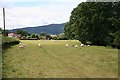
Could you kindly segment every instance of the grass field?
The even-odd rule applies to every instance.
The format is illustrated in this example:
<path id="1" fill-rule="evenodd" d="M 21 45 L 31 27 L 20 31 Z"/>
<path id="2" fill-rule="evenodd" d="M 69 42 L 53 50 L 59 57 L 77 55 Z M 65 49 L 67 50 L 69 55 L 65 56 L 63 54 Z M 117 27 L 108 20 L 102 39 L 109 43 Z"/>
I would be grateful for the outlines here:
<path id="1" fill-rule="evenodd" d="M 113 49 L 100 46 L 95 46 L 87 47 L 87 46 L 75 48 L 69 47 L 65 47 L 66 42 L 67 43 L 70 45 L 72 44 L 76 44 L 80 45 L 80 43 L 78 41 L 74 40 L 63 41 L 59 41 L 53 42 L 55 41 L 39 40 L 24 40 L 26 41 L 21 41 L 27 46 L 23 49 L 18 49 L 18 45 L 13 46 L 5 51 L 4 53 L 3 51 L 3 77 L 6 78 L 113 78 L 118 76 L 118 56 L 117 49 Z M 38 43 L 41 43 L 42 47 L 38 47 Z"/>

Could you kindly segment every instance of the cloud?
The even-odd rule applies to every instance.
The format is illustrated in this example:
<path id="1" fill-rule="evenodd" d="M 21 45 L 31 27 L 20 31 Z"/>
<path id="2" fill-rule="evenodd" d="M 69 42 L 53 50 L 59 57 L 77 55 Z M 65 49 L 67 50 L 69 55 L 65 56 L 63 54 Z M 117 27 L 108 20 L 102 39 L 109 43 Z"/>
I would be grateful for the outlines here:
<path id="1" fill-rule="evenodd" d="M 13 27 L 14 25 L 14 28 L 18 28 L 29 27 L 38 26 L 50 24 L 55 23 L 63 23 L 69 21 L 69 19 L 71 12 L 79 3 L 69 3 L 69 4 L 65 2 L 63 4 L 61 3 L 52 3 L 52 4 L 48 2 L 49 3 L 43 3 L 45 4 L 39 3 L 38 5 L 34 6 L 20 6 L 8 8 L 5 9 L 6 13 L 6 28 L 9 29 L 13 29 Z M 0 10 L 0 28 L 2 25 L 2 29 L 3 27 L 2 11 L 2 7 Z M 52 0 L 54 1 L 56 0 Z M 73 0 L 69 0 L 71 1 Z"/>
<path id="2" fill-rule="evenodd" d="M 45 8 L 35 7 L 15 7 L 17 8 L 6 9 L 6 28 L 9 29 L 13 28 L 13 24 L 14 25 L 16 29 L 17 28 L 28 26 L 26 27 L 30 26 L 34 26 L 43 25 L 54 23 L 62 23 L 67 21 L 69 16 L 68 14 L 70 14 L 70 11 L 65 11 L 59 8 L 58 10 L 56 9 Z M 0 16 L 1 20 L 2 18 L 2 16 Z M 1 14 L 2 14 L 1 10 L 0 13 Z M 0 24 L 3 25 L 1 22 Z"/>

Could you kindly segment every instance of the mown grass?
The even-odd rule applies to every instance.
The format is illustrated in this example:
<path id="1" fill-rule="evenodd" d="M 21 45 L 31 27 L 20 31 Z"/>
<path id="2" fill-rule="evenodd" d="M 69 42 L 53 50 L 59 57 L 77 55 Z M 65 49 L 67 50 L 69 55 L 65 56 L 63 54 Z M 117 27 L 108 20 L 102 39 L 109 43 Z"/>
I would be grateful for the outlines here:
<path id="1" fill-rule="evenodd" d="M 113 49 L 100 46 L 96 46 L 86 47 L 88 46 L 81 47 L 79 42 L 75 40 L 71 40 L 65 41 L 66 40 L 61 41 L 61 40 L 54 42 L 56 41 L 42 40 L 26 40 L 24 41 L 20 41 L 26 45 L 27 46 L 23 49 L 18 49 L 18 45 L 13 46 L 5 51 L 3 54 L 3 77 L 6 78 L 113 78 L 118 76 L 118 64 L 117 49 Z M 70 45 L 74 44 L 78 44 L 79 46 L 78 48 L 66 47 L 65 46 L 66 43 Z M 41 43 L 42 47 L 38 47 L 38 43 Z"/>

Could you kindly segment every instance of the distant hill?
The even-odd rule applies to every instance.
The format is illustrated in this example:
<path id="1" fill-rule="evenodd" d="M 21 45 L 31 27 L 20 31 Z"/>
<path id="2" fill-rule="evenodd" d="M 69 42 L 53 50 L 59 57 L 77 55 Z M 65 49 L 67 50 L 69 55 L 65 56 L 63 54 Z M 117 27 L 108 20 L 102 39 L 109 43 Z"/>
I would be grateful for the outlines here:
<path id="1" fill-rule="evenodd" d="M 21 29 L 22 30 L 28 31 L 31 35 L 33 33 L 40 34 L 38 33 L 45 32 L 51 34 L 59 34 L 64 32 L 64 27 L 65 23 L 61 23 L 63 24 L 53 24 L 41 26 L 33 27 L 19 28 L 20 29 L 8 30 L 11 32 L 15 31 L 14 32 L 17 30 Z"/>

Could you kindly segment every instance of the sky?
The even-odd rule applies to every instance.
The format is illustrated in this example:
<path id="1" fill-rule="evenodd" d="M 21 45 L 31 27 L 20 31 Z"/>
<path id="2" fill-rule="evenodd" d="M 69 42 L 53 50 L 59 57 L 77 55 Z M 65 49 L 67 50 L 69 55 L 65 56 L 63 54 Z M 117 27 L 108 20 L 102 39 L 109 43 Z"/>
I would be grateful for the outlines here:
<path id="1" fill-rule="evenodd" d="M 71 10 L 72 12 L 73 8 L 76 8 L 79 3 L 87 1 L 85 0 L 0 0 L 0 27 L 3 28 L 3 12 L 2 8 L 4 7 L 5 9 L 6 15 L 5 13 L 6 17 L 6 29 L 13 29 L 26 27 L 30 27 L 46 25 L 51 24 L 57 24 L 64 23 L 69 21 L 69 18 L 71 14 Z"/>

